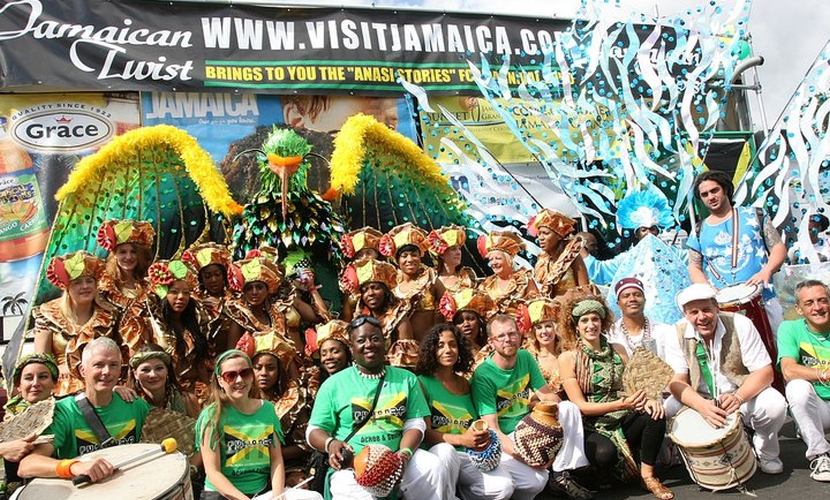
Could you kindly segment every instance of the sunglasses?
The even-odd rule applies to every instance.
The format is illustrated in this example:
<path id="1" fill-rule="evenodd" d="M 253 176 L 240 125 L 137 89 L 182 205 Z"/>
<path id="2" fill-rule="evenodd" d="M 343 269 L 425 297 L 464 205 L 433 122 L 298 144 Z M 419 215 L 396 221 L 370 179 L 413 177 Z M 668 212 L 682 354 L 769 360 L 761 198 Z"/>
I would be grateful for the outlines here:
<path id="1" fill-rule="evenodd" d="M 251 368 L 247 368 L 237 371 L 231 371 L 223 372 L 220 376 L 228 385 L 236 381 L 238 377 L 242 377 L 244 381 L 254 377 L 254 370 Z"/>
<path id="2" fill-rule="evenodd" d="M 353 320 L 350 324 L 350 329 L 355 329 L 367 323 L 380 328 L 381 324 L 378 319 L 371 316 L 363 315 L 365 316 L 359 316 Z"/>

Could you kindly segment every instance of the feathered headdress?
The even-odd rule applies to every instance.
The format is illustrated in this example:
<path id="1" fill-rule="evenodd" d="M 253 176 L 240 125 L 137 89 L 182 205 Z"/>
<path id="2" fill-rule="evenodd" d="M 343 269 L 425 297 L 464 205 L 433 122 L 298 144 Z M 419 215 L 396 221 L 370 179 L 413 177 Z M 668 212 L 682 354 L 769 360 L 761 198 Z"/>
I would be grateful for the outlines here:
<path id="1" fill-rule="evenodd" d="M 624 229 L 635 230 L 641 227 L 649 227 L 658 226 L 665 229 L 671 227 L 676 223 L 666 200 L 662 195 L 651 191 L 640 191 L 626 195 L 617 205 L 617 219 L 619 227 Z"/>
<path id="2" fill-rule="evenodd" d="M 104 260 L 94 256 L 84 251 L 79 251 L 55 257 L 51 259 L 46 272 L 46 276 L 49 282 L 60 289 L 65 289 L 69 286 L 70 282 L 84 276 L 90 276 L 98 280 L 103 273 L 105 266 Z"/>

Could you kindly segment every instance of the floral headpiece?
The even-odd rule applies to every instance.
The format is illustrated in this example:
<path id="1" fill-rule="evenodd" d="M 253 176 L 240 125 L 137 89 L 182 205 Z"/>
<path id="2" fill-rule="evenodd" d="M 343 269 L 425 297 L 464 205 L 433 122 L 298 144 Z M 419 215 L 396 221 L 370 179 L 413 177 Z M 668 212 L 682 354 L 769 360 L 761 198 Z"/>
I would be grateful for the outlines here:
<path id="1" fill-rule="evenodd" d="M 526 305 L 524 304 L 520 305 L 517 314 L 517 323 L 522 331 L 529 332 L 532 327 L 540 323 L 556 320 L 561 306 L 559 302 L 546 297 L 541 296 L 529 300 Z"/>
<path id="2" fill-rule="evenodd" d="M 675 223 L 674 217 L 666 199 L 662 196 L 651 191 L 639 191 L 625 196 L 617 205 L 617 219 L 619 227 L 624 229 L 635 230 L 641 227 L 650 227 L 657 226 L 661 228 L 671 228 Z"/>
<path id="3" fill-rule="evenodd" d="M 79 251 L 59 256 L 53 257 L 47 267 L 46 276 L 49 282 L 58 288 L 65 289 L 69 286 L 70 282 L 84 276 L 90 276 L 98 280 L 103 273 L 105 268 L 105 261 L 84 251 Z"/>
<path id="4" fill-rule="evenodd" d="M 574 232 L 576 225 L 576 221 L 562 213 L 548 208 L 542 210 L 536 215 L 529 220 L 527 232 L 534 237 L 538 236 L 538 232 L 541 227 L 547 227 L 563 238 Z"/>
<path id="5" fill-rule="evenodd" d="M 59 372 L 57 364 L 53 356 L 47 353 L 36 353 L 22 356 L 14 367 L 12 378 L 13 385 L 15 388 L 19 386 L 23 369 L 30 364 L 37 363 L 45 365 L 51 374 L 53 382 L 57 382 L 59 376 Z"/>
<path id="6" fill-rule="evenodd" d="M 259 281 L 265 283 L 270 294 L 275 294 L 282 280 L 282 274 L 278 266 L 270 260 L 264 257 L 254 257 L 254 258 L 238 261 L 232 264 L 228 269 L 228 281 L 233 290 L 242 291 L 246 283 Z"/>
<path id="7" fill-rule="evenodd" d="M 382 237 L 378 247 L 381 254 L 388 257 L 396 255 L 398 251 L 405 246 L 412 245 L 418 248 L 422 255 L 428 250 L 429 246 L 427 239 L 427 233 L 411 223 L 406 223 L 395 227 Z"/>
<path id="8" fill-rule="evenodd" d="M 287 366 L 297 352 L 293 344 L 285 338 L 272 331 L 253 336 L 246 332 L 239 340 L 236 345 L 237 349 L 243 351 L 252 361 L 257 355 L 264 354 L 270 354 L 276 357 L 283 366 Z"/>
<path id="9" fill-rule="evenodd" d="M 192 246 L 183 252 L 181 260 L 192 266 L 198 274 L 204 268 L 211 265 L 217 265 L 221 266 L 227 271 L 231 264 L 231 254 L 227 247 L 211 242 Z"/>
<path id="10" fill-rule="evenodd" d="M 110 219 L 102 223 L 97 234 L 97 244 L 111 253 L 119 244 L 130 243 L 151 247 L 153 243 L 155 235 L 155 230 L 150 222 L 143 221 Z"/>
<path id="11" fill-rule="evenodd" d="M 453 293 L 448 291 L 443 295 L 439 303 L 439 311 L 448 321 L 452 321 L 457 313 L 465 310 L 474 312 L 484 320 L 495 311 L 495 304 L 490 296 L 477 290 L 470 288 L 466 288 Z"/>
<path id="12" fill-rule="evenodd" d="M 525 243 L 519 235 L 510 231 L 493 231 L 485 235 L 480 236 L 477 243 L 478 249 L 481 255 L 486 258 L 491 251 L 498 250 L 508 253 L 511 257 L 515 257 L 519 252 L 525 249 Z"/>
<path id="13" fill-rule="evenodd" d="M 336 340 L 348 347 L 350 343 L 349 340 L 349 324 L 341 320 L 332 320 L 320 326 L 315 330 L 311 328 L 307 329 L 305 333 L 306 346 L 305 347 L 305 355 L 310 356 L 315 352 L 319 350 L 323 343 L 327 340 Z"/>
<path id="14" fill-rule="evenodd" d="M 371 282 L 378 282 L 384 284 L 391 292 L 397 285 L 397 270 L 395 266 L 389 263 L 383 262 L 373 259 L 367 259 L 357 263 L 350 264 L 344 272 L 341 282 L 344 289 L 353 293 L 357 292 L 363 284 Z"/>
<path id="15" fill-rule="evenodd" d="M 188 264 L 180 260 L 159 260 L 152 264 L 148 269 L 148 277 L 153 285 L 154 292 L 161 299 L 166 298 L 170 285 L 175 281 L 185 281 L 193 290 L 197 289 L 199 285 L 196 271 Z"/>
<path id="16" fill-rule="evenodd" d="M 256 249 L 249 250 L 245 255 L 245 259 L 264 258 L 275 263 L 278 258 L 279 254 L 279 250 L 274 247 L 268 246 L 261 246 L 260 248 Z"/>
<path id="17" fill-rule="evenodd" d="M 360 251 L 366 248 L 376 249 L 380 254 L 379 246 L 383 233 L 374 228 L 369 227 L 365 227 L 345 234 L 341 238 L 341 246 L 345 257 L 351 259 Z"/>
<path id="18" fill-rule="evenodd" d="M 443 255 L 447 249 L 456 246 L 462 246 L 466 241 L 466 229 L 460 226 L 454 225 L 444 227 L 431 231 L 428 236 L 428 240 L 431 252 L 438 255 Z"/>

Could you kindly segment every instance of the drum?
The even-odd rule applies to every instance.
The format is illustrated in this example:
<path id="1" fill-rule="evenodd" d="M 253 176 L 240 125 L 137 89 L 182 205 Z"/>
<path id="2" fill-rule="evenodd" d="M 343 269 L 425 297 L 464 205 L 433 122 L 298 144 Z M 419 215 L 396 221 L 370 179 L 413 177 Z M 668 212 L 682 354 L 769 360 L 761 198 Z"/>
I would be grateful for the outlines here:
<path id="1" fill-rule="evenodd" d="M 741 306 L 760 297 L 762 288 L 757 285 L 752 285 L 745 283 L 737 283 L 719 289 L 717 293 L 716 298 L 722 310 L 726 310 L 732 312 L 738 312 L 744 310 Z"/>
<path id="2" fill-rule="evenodd" d="M 762 288 L 757 285 L 751 285 L 744 283 L 738 283 L 721 288 L 716 295 L 716 299 L 722 311 L 743 314 L 752 321 L 759 333 L 762 341 L 772 361 L 777 360 L 777 344 L 762 298 Z M 773 386 L 783 394 L 784 383 L 780 372 L 776 371 Z"/>
<path id="3" fill-rule="evenodd" d="M 739 411 L 728 416 L 726 424 L 723 428 L 717 429 L 708 424 L 698 412 L 690 408 L 684 408 L 671 420 L 669 437 L 677 446 L 692 480 L 701 487 L 714 491 L 725 490 L 743 485 L 752 477 L 756 470 L 756 461 L 751 444 L 744 430 Z"/>
<path id="4" fill-rule="evenodd" d="M 118 470 L 110 477 L 103 481 L 78 487 L 74 486 L 71 480 L 61 479 L 36 479 L 21 490 L 18 500 L 80 500 L 103 499 L 160 500 L 193 500 L 193 496 L 187 459 L 182 453 L 176 452 L 164 455 L 158 455 L 126 466 Z M 99 450 L 82 456 L 80 460 L 102 457 L 111 463 L 125 460 L 152 449 L 160 449 L 158 444 L 128 444 Z"/>

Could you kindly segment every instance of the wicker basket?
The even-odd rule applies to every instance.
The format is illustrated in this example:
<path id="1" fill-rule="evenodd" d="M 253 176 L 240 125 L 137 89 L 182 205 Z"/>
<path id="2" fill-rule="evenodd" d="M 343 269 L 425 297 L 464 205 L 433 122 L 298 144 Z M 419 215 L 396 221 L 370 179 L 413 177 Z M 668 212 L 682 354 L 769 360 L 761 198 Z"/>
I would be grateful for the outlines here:
<path id="1" fill-rule="evenodd" d="M 563 437 L 563 430 L 557 419 L 558 415 L 558 405 L 554 403 L 541 402 L 516 425 L 514 432 L 515 449 L 521 458 L 528 464 L 532 466 L 543 466 L 552 461 L 562 445 Z"/>

